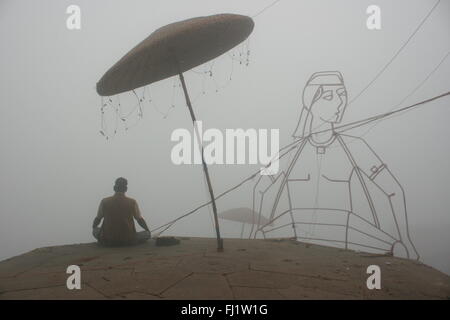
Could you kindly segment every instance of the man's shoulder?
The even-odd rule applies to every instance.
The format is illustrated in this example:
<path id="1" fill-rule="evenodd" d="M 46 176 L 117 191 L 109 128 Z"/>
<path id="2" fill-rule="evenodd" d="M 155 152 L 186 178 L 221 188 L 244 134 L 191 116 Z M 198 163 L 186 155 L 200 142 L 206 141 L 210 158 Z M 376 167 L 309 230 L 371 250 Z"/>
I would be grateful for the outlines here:
<path id="1" fill-rule="evenodd" d="M 127 203 L 131 205 L 137 204 L 137 201 L 133 198 L 126 196 L 117 197 L 115 196 L 110 196 L 102 199 L 102 203 L 106 203 L 119 201 L 123 203 Z"/>
<path id="2" fill-rule="evenodd" d="M 124 194 L 123 197 L 124 198 L 131 201 L 137 201 L 135 199 L 131 197 L 126 194 Z"/>
<path id="3" fill-rule="evenodd" d="M 129 202 L 133 204 L 137 203 L 137 201 L 133 198 L 126 196 L 125 195 L 125 199 Z"/>
<path id="4" fill-rule="evenodd" d="M 111 201 L 113 197 L 114 196 L 108 196 L 110 197 L 106 197 L 101 200 L 101 202 L 104 202 L 102 203 L 106 202 Z"/>

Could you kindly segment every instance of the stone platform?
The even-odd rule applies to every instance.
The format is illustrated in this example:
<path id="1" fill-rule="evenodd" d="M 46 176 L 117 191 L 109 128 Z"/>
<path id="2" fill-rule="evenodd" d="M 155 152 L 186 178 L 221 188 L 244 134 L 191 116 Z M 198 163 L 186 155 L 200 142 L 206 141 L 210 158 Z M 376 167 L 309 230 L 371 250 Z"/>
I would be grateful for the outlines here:
<path id="1" fill-rule="evenodd" d="M 225 252 L 217 252 L 215 238 L 180 238 L 180 244 L 166 247 L 156 247 L 154 241 L 134 247 L 104 248 L 92 243 L 41 248 L 0 262 L 0 299 L 450 299 L 450 277 L 419 262 L 387 256 L 376 255 L 296 242 L 288 239 L 256 240 L 224 239 Z M 79 265 L 81 270 L 81 290 L 67 290 L 66 283 L 68 276 L 66 270 L 69 265 Z M 378 265 L 381 269 L 381 290 L 368 290 L 366 284 L 368 265 Z"/>

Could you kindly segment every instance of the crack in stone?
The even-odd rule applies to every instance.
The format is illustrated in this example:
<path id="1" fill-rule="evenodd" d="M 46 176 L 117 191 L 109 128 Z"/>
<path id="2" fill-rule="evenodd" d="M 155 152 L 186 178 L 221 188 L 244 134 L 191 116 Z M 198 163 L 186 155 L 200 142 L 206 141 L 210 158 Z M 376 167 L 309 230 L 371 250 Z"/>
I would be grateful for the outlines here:
<path id="1" fill-rule="evenodd" d="M 233 298 L 233 300 L 236 300 L 236 297 L 231 285 L 229 281 L 229 279 L 228 279 L 226 274 L 223 274 L 223 275 L 228 286 Z"/>
<path id="2" fill-rule="evenodd" d="M 232 285 L 231 288 L 241 287 L 244 288 L 248 288 L 265 289 L 271 289 L 276 290 L 276 288 L 268 286 L 254 286 L 238 285 Z"/>
<path id="3" fill-rule="evenodd" d="M 102 291 L 96 288 L 92 285 L 87 282 L 84 282 L 86 283 L 82 283 L 88 286 L 90 288 L 104 297 L 104 298 L 109 299 L 110 299 L 110 297 L 102 292 Z"/>
<path id="4" fill-rule="evenodd" d="M 60 285 L 55 285 L 39 287 L 24 288 L 20 289 L 10 290 L 0 292 L 0 295 L 6 294 L 7 293 L 18 292 L 32 290 L 46 289 L 49 288 L 64 287 L 64 285 L 58 284 Z"/>
<path id="5" fill-rule="evenodd" d="M 165 292 L 187 278 L 194 274 L 194 272 L 192 272 L 190 273 L 184 277 L 177 281 L 160 292 L 159 293 L 160 296 L 162 296 L 164 292 Z"/>
<path id="6" fill-rule="evenodd" d="M 318 276 L 309 275 L 298 273 L 293 273 L 277 271 L 268 270 L 256 269 L 251 267 L 249 263 L 249 270 L 251 271 L 262 272 L 278 274 L 281 274 L 293 276 L 298 276 L 307 278 L 311 278 L 315 279 L 331 281 L 338 281 L 345 282 L 349 280 L 334 278 L 332 278 L 318 275 Z"/>
<path id="7" fill-rule="evenodd" d="M 132 290 L 134 291 L 123 292 L 114 296 L 114 297 L 118 297 L 125 298 L 124 295 L 136 293 L 142 294 L 154 297 L 159 297 L 157 298 L 163 299 L 163 297 L 158 294 L 152 294 L 147 292 L 136 290 Z"/>

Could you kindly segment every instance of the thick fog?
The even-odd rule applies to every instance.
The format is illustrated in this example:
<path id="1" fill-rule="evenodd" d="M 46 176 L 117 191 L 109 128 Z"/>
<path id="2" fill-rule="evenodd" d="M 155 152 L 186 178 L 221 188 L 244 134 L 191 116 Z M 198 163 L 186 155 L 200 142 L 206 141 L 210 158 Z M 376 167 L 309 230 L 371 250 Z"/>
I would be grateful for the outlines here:
<path id="1" fill-rule="evenodd" d="M 150 85 L 152 104 L 143 103 L 143 119 L 130 115 L 128 131 L 119 120 L 117 132 L 107 140 L 102 134 L 101 99 L 94 87 L 105 71 L 129 50 L 159 27 L 179 20 L 220 13 L 233 13 L 254 16 L 272 1 L 207 0 L 77 1 L 22 1 L 2 0 L 0 4 L 0 153 L 0 260 L 44 246 L 92 242 L 91 226 L 101 199 L 112 194 L 115 178 L 122 176 L 129 180 L 128 195 L 136 199 L 151 230 L 210 200 L 200 165 L 174 165 L 171 160 L 171 151 L 176 143 L 169 139 L 176 128 L 186 128 L 191 131 L 192 124 L 177 78 L 172 78 Z M 254 18 L 255 28 L 249 39 L 230 53 L 216 59 L 212 76 L 202 72 L 210 70 L 211 62 L 185 74 L 197 116 L 205 128 L 280 129 L 280 147 L 290 143 L 300 113 L 303 87 L 313 72 L 325 70 L 339 70 L 343 75 L 350 100 L 363 90 L 404 44 L 436 2 L 417 0 L 387 1 L 313 1 L 281 0 Z M 450 135 L 450 98 L 446 97 L 381 122 L 366 133 L 368 127 L 352 130 L 352 134 L 361 135 L 387 164 L 405 190 L 411 235 L 423 262 L 450 274 L 450 206 L 449 187 L 450 175 L 448 139 Z M 450 85 L 450 57 L 426 79 L 450 50 L 450 1 L 443 0 L 387 68 L 346 110 L 343 124 L 389 111 L 423 82 L 398 108 L 448 92 Z M 260 165 L 210 165 L 210 172 L 214 190 L 218 194 L 238 183 L 258 169 Z M 166 231 L 165 235 L 215 237 L 210 210 L 203 208 Z M 239 207 L 251 207 L 253 180 L 217 201 L 218 212 Z M 69 30 L 66 25 L 68 5 L 77 4 L 81 10 L 81 30 Z M 381 30 L 369 30 L 366 25 L 368 5 L 377 4 L 381 10 Z M 221 232 L 224 237 L 239 237 L 240 224 L 221 220 Z M 123 109 L 136 105 L 136 97 L 130 92 L 119 95 Z M 110 135 L 115 127 L 115 120 L 111 111 L 105 118 Z M 246 63 L 247 47 L 250 51 L 248 67 Z"/>

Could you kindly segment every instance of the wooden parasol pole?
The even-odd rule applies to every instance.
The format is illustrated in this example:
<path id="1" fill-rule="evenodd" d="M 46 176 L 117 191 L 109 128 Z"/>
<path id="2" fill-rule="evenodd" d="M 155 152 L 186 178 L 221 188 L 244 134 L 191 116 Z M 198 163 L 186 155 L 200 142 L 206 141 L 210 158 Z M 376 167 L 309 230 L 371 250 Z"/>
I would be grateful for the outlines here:
<path id="1" fill-rule="evenodd" d="M 217 251 L 222 252 L 223 250 L 223 242 L 221 238 L 220 233 L 218 218 L 217 209 L 213 190 L 209 174 L 207 165 L 205 162 L 203 152 L 203 146 L 200 140 L 200 136 L 198 131 L 198 127 L 195 125 L 196 119 L 191 103 L 185 82 L 184 77 L 182 72 L 180 70 L 179 75 L 180 81 L 182 85 L 183 90 L 186 101 L 190 114 L 192 120 L 195 128 L 199 146 L 201 150 L 201 157 L 203 169 L 207 182 L 208 187 L 211 199 L 213 209 L 216 233 L 217 239 Z"/>

